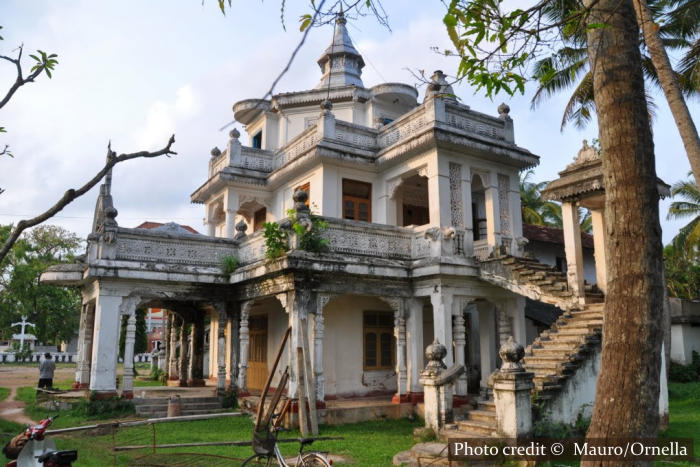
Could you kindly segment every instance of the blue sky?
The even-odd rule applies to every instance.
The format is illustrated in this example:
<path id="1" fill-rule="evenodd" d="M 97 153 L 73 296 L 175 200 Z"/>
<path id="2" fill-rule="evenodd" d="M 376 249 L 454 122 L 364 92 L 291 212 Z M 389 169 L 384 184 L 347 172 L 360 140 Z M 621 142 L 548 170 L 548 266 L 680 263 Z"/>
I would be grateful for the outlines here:
<path id="1" fill-rule="evenodd" d="M 286 32 L 280 24 L 280 1 L 236 0 L 226 17 L 221 14 L 215 0 L 170 0 L 96 2 L 88 0 L 47 1 L 1 0 L 0 23 L 5 40 L 0 42 L 0 54 L 9 55 L 22 42 L 27 53 L 40 49 L 58 54 L 59 64 L 51 81 L 43 76 L 35 83 L 22 87 L 0 115 L 0 124 L 9 130 L 0 141 L 11 145 L 15 159 L 0 158 L 0 186 L 7 191 L 0 196 L 0 223 L 14 222 L 41 212 L 55 202 L 67 188 L 80 186 L 103 165 L 108 140 L 118 153 L 160 148 L 175 132 L 177 157 L 130 161 L 115 168 L 113 193 L 120 226 L 135 226 L 144 220 L 180 222 L 202 231 L 203 207 L 189 203 L 189 194 L 205 181 L 210 149 L 214 146 L 224 147 L 227 137 L 219 128 L 232 120 L 231 105 L 239 100 L 263 95 L 301 37 L 296 18 L 309 11 L 306 2 L 287 2 Z M 456 72 L 456 61 L 433 53 L 430 46 L 449 47 L 441 19 L 445 7 L 440 1 L 417 2 L 384 1 L 392 31 L 382 28 L 371 16 L 348 22 L 350 35 L 366 61 L 362 79 L 367 87 L 389 80 L 416 84 L 409 70 Z M 542 157 L 533 180 L 551 180 L 573 159 L 584 138 L 590 140 L 598 134 L 594 124 L 582 131 L 570 128 L 560 133 L 559 124 L 567 96 L 563 93 L 532 112 L 529 104 L 530 88 L 525 96 L 497 96 L 493 101 L 476 94 L 465 83 L 454 87 L 457 95 L 474 109 L 495 115 L 501 101 L 508 102 L 515 125 L 516 143 Z M 690 167 L 674 124 L 662 95 L 654 90 L 658 108 L 654 128 L 658 175 L 669 184 L 685 177 Z M 287 75 L 279 83 L 276 93 L 313 88 L 321 76 L 316 61 L 331 40 L 332 26 L 313 30 Z M 52 221 L 85 236 L 90 228 L 97 188 L 59 213 Z M 660 210 L 665 244 L 685 222 L 665 220 L 669 200 L 664 200 Z M 14 81 L 14 68 L 3 61 L 0 65 L 0 93 Z M 700 120 L 698 100 L 689 102 L 694 120 Z"/>

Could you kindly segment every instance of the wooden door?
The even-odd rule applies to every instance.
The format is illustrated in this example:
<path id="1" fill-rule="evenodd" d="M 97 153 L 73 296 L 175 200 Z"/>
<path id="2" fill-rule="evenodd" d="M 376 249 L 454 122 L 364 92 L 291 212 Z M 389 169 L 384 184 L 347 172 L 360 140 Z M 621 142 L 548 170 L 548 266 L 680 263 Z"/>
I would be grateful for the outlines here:
<path id="1" fill-rule="evenodd" d="M 266 381 L 268 376 L 267 355 L 267 316 L 255 316 L 249 318 L 249 352 L 247 376 L 248 380 L 248 388 L 255 390 L 262 390 Z"/>

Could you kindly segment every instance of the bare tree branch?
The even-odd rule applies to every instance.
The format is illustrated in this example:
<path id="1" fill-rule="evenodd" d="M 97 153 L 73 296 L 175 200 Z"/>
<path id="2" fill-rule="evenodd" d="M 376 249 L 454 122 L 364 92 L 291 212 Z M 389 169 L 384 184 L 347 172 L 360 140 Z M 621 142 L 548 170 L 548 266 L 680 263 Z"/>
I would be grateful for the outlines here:
<path id="1" fill-rule="evenodd" d="M 0 250 L 0 263 L 5 258 L 14 244 L 19 238 L 22 232 L 27 229 L 42 223 L 56 214 L 73 201 L 84 194 L 96 185 L 108 172 L 113 167 L 118 163 L 138 158 L 155 158 L 163 155 L 168 156 L 178 154 L 170 149 L 176 140 L 173 134 L 164 148 L 154 152 L 143 151 L 132 153 L 117 155 L 111 148 L 111 142 L 108 146 L 107 161 L 102 169 L 91 179 L 78 189 L 70 189 L 49 209 L 33 218 L 19 221 L 8 238 L 2 246 Z"/>

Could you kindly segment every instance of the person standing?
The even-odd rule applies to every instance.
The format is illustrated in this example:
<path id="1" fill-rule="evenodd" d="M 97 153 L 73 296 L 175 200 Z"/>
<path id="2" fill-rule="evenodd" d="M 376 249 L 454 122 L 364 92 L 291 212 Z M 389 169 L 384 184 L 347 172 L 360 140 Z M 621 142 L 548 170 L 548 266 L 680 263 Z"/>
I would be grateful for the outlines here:
<path id="1" fill-rule="evenodd" d="M 56 365 L 52 358 L 51 354 L 47 352 L 44 355 L 44 360 L 40 363 L 39 370 L 39 379 L 38 388 L 45 388 L 49 389 L 53 387 L 53 378 Z"/>

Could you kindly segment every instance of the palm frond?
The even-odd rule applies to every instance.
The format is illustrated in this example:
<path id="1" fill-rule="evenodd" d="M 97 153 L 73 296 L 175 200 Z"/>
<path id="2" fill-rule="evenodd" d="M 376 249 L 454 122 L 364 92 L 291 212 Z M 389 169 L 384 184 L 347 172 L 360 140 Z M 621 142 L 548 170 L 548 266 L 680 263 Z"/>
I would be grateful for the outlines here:
<path id="1" fill-rule="evenodd" d="M 573 122 L 577 128 L 582 128 L 591 120 L 592 116 L 595 112 L 595 106 L 593 92 L 593 79 L 592 74 L 589 70 L 574 91 L 565 108 L 560 129 L 563 130 L 568 122 Z"/>

